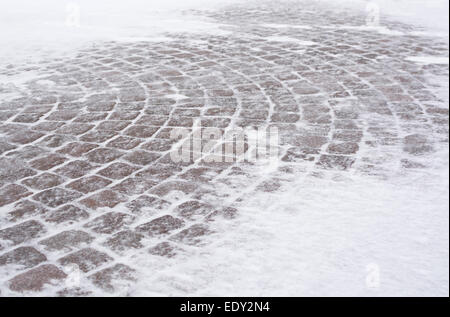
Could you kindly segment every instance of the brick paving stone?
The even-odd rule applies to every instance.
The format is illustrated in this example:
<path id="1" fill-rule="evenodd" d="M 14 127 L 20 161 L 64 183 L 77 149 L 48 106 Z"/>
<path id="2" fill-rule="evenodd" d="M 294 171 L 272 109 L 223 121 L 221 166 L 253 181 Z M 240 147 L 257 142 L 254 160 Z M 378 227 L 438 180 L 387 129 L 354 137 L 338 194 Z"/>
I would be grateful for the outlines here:
<path id="1" fill-rule="evenodd" d="M 216 210 L 207 216 L 207 220 L 209 221 L 213 221 L 217 219 L 218 218 L 222 218 L 230 220 L 235 218 L 236 217 L 238 213 L 238 209 L 233 207 L 225 207 L 227 208 L 223 208 Z"/>
<path id="2" fill-rule="evenodd" d="M 56 210 L 48 212 L 45 216 L 45 221 L 52 223 L 72 223 L 89 217 L 89 213 L 82 209 L 78 207 L 71 205 L 66 205 Z"/>
<path id="3" fill-rule="evenodd" d="M 181 175 L 179 176 L 183 179 L 190 180 L 188 181 L 195 182 L 209 182 L 221 172 L 214 169 L 203 167 L 199 167 L 201 168 L 192 168 L 187 171 Z"/>
<path id="4" fill-rule="evenodd" d="M 134 120 L 139 114 L 139 112 L 131 112 L 119 111 L 115 111 L 117 112 L 113 112 L 110 117 L 111 120 Z"/>
<path id="5" fill-rule="evenodd" d="M 136 227 L 136 231 L 143 233 L 150 236 L 157 235 L 167 234 L 174 230 L 181 229 L 184 225 L 184 221 L 180 219 L 173 217 L 169 215 L 166 215 L 155 219 L 147 223 L 140 225 Z"/>
<path id="6" fill-rule="evenodd" d="M 351 167 L 353 164 L 355 160 L 354 158 L 346 156 L 334 155 L 322 155 L 319 160 L 317 164 L 322 167 L 328 169 L 332 169 L 345 170 Z"/>
<path id="7" fill-rule="evenodd" d="M 73 201 L 82 196 L 82 195 L 76 192 L 70 191 L 64 189 L 58 188 L 52 188 L 38 193 L 33 196 L 33 199 L 46 205 L 47 206 L 54 208 Z"/>
<path id="8" fill-rule="evenodd" d="M 123 153 L 117 150 L 105 148 L 98 148 L 100 149 L 95 149 L 92 151 L 86 154 L 87 159 L 92 162 L 94 163 L 103 164 L 108 163 L 115 160 L 123 155 Z"/>
<path id="9" fill-rule="evenodd" d="M 136 195 L 140 195 L 144 193 L 155 186 L 157 183 L 156 181 L 150 180 L 140 176 L 130 176 L 113 187 L 112 189 L 124 195 L 131 196 Z"/>
<path id="10" fill-rule="evenodd" d="M 91 130 L 80 137 L 79 139 L 84 142 L 93 143 L 102 143 L 113 138 L 117 135 L 117 132 L 110 130 Z"/>
<path id="11" fill-rule="evenodd" d="M 115 212 L 110 212 L 94 219 L 85 225 L 83 227 L 88 228 L 95 232 L 100 233 L 109 234 L 122 229 L 132 222 L 134 217 L 127 214 Z"/>
<path id="12" fill-rule="evenodd" d="M 113 292 L 117 287 L 124 288 L 124 282 L 136 282 L 135 270 L 123 264 L 117 264 L 112 267 L 104 269 L 94 274 L 89 276 L 89 278 L 92 282 L 96 286 L 109 292 Z"/>
<path id="13" fill-rule="evenodd" d="M 327 151 L 332 154 L 354 154 L 358 151 L 359 147 L 357 143 L 347 142 L 343 143 L 334 143 L 329 145 Z"/>
<path id="14" fill-rule="evenodd" d="M 99 171 L 98 174 L 99 174 L 105 177 L 113 179 L 122 179 L 126 177 L 134 172 L 138 170 L 138 169 L 134 167 L 124 163 L 114 163 Z"/>
<path id="15" fill-rule="evenodd" d="M 115 102 L 111 102 L 103 101 L 104 102 L 99 101 L 97 102 L 92 104 L 87 107 L 87 110 L 90 111 L 94 112 L 98 111 L 101 112 L 106 111 L 110 111 L 114 108 Z"/>
<path id="16" fill-rule="evenodd" d="M 136 150 L 124 156 L 123 159 L 129 162 L 134 164 L 143 166 L 150 165 L 160 158 L 160 154 L 147 152 L 146 151 Z"/>
<path id="17" fill-rule="evenodd" d="M 0 230 L 0 240 L 4 240 L 9 242 L 13 245 L 17 245 L 30 240 L 38 237 L 42 235 L 46 231 L 44 226 L 40 223 L 34 220 L 31 220 Z"/>
<path id="18" fill-rule="evenodd" d="M 179 248 L 176 247 L 172 244 L 168 242 L 162 242 L 149 249 L 149 253 L 153 255 L 171 258 L 175 256 L 179 253 Z"/>
<path id="19" fill-rule="evenodd" d="M 189 194 L 194 192 L 198 187 L 198 185 L 194 183 L 186 181 L 167 181 L 159 184 L 149 191 L 151 193 L 160 197 L 163 197 L 174 191 L 177 191 L 182 192 L 185 194 Z"/>
<path id="20" fill-rule="evenodd" d="M 42 139 L 39 143 L 41 145 L 52 148 L 56 148 L 60 147 L 66 143 L 70 141 L 73 141 L 74 138 L 70 136 L 64 135 L 51 135 Z"/>
<path id="21" fill-rule="evenodd" d="M 111 190 L 104 190 L 100 192 L 82 200 L 81 203 L 87 207 L 92 209 L 96 209 L 102 207 L 106 207 L 113 208 L 118 204 L 126 201 L 126 197 L 121 194 Z"/>
<path id="22" fill-rule="evenodd" d="M 135 231 L 129 230 L 125 230 L 115 234 L 104 243 L 111 249 L 117 252 L 126 251 L 132 249 L 139 249 L 145 246 L 140 242 L 145 236 Z"/>
<path id="23" fill-rule="evenodd" d="M 63 156 L 55 154 L 51 154 L 44 157 L 34 160 L 30 162 L 31 167 L 41 170 L 48 170 L 54 167 L 62 164 L 66 160 Z"/>
<path id="24" fill-rule="evenodd" d="M 13 184 L 5 186 L 6 187 L 0 188 L 0 207 L 9 204 L 18 200 L 21 198 L 28 196 L 31 194 L 25 187 L 19 185 Z"/>
<path id="25" fill-rule="evenodd" d="M 69 123 L 71 124 L 66 124 L 56 130 L 56 133 L 59 133 L 69 135 L 80 135 L 90 130 L 95 126 L 90 124 L 76 123 Z"/>
<path id="26" fill-rule="evenodd" d="M 191 200 L 193 201 L 188 201 L 176 207 L 175 212 L 177 214 L 184 218 L 190 219 L 194 219 L 199 217 L 200 216 L 205 216 L 212 211 L 213 211 L 213 207 L 211 205 L 197 201 Z"/>
<path id="27" fill-rule="evenodd" d="M 430 152 L 434 149 L 432 145 L 428 139 L 427 136 L 418 134 L 412 134 L 414 135 L 409 135 L 404 138 L 403 147 L 404 151 L 410 154 L 415 155 L 419 155 Z"/>
<path id="28" fill-rule="evenodd" d="M 321 153 L 319 149 L 305 148 L 301 148 L 293 147 L 295 148 L 290 148 L 282 158 L 282 161 L 287 162 L 295 162 L 310 161 L 314 161 L 317 155 Z"/>
<path id="29" fill-rule="evenodd" d="M 25 162 L 21 161 L 20 159 L 0 158 L 0 186 L 4 183 L 7 184 L 8 182 L 12 183 L 22 178 L 32 176 L 36 174 L 36 172 L 26 166 Z"/>
<path id="30" fill-rule="evenodd" d="M 141 177 L 147 178 L 152 180 L 159 181 L 165 180 L 175 174 L 176 172 L 181 171 L 181 168 L 173 167 L 173 166 L 153 164 L 152 166 L 136 174 L 136 176 Z"/>
<path id="31" fill-rule="evenodd" d="M 146 210 L 162 210 L 169 207 L 170 203 L 169 202 L 159 198 L 145 195 L 142 195 L 133 200 L 126 205 L 129 210 L 134 213 L 140 213 Z"/>
<path id="32" fill-rule="evenodd" d="M 171 143 L 161 139 L 155 139 L 153 140 L 141 145 L 140 148 L 145 149 L 143 150 L 151 151 L 162 152 L 167 151 L 171 149 L 172 145 Z"/>
<path id="33" fill-rule="evenodd" d="M 58 111 L 52 112 L 48 117 L 47 115 L 46 120 L 53 121 L 68 121 L 76 117 L 78 113 L 77 111 L 73 111 L 61 110 L 63 111 Z"/>
<path id="34" fill-rule="evenodd" d="M 19 87 L 0 84 L 0 94 L 8 96 L 0 101 L 0 206 L 5 217 L 0 223 L 0 258 L 5 267 L 19 263 L 29 266 L 43 263 L 33 259 L 62 257 L 59 264 L 76 263 L 82 267 L 82 279 L 89 278 L 96 287 L 107 292 L 121 292 L 120 285 L 132 284 L 138 273 L 131 268 L 114 263 L 109 251 L 132 261 L 144 253 L 148 256 L 174 257 L 191 252 L 191 246 L 201 246 L 218 222 L 238 219 L 240 205 L 257 194 L 274 195 L 292 180 L 307 176 L 333 177 L 358 174 L 388 177 L 393 173 L 418 173 L 427 168 L 435 152 L 448 147 L 448 100 L 437 92 L 447 84 L 448 65 L 433 64 L 423 65 L 407 60 L 410 56 L 448 56 L 448 46 L 437 38 L 410 34 L 416 27 L 385 19 L 381 22 L 387 29 L 401 31 L 404 35 L 392 36 L 375 31 L 340 27 L 364 24 L 365 15 L 350 8 L 345 11 L 313 1 L 305 0 L 300 3 L 229 6 L 218 10 L 196 12 L 230 31 L 227 36 L 208 34 L 167 34 L 173 41 L 99 42 L 78 52 L 75 58 L 50 59 L 33 64 L 33 73 L 39 74 Z M 203 159 L 193 159 L 197 151 L 190 149 L 191 161 L 175 163 L 170 155 L 179 152 L 181 143 L 170 136 L 174 132 L 196 133 L 195 126 L 218 129 L 220 135 L 235 128 L 271 127 L 279 130 L 280 167 L 266 176 L 255 162 L 218 162 L 205 160 L 223 158 L 220 154 L 206 153 Z M 40 290 L 54 279 L 61 283 L 66 274 L 51 264 L 32 269 L 18 267 L 17 276 L 8 282 L 13 291 Z M 83 296 L 96 293 L 90 289 L 59 285 L 54 294 L 61 296 Z M 22 76 L 29 67 L 11 65 L 0 69 L 0 77 Z M 37 81 L 44 77 L 55 84 L 45 88 Z M 299 21 L 311 28 L 302 28 L 301 37 L 296 27 Z M 251 149 L 247 138 L 243 151 Z"/>
<path id="35" fill-rule="evenodd" d="M 65 231 L 55 235 L 51 237 L 40 241 L 39 244 L 45 246 L 45 250 L 63 250 L 66 252 L 70 252 L 73 248 L 77 248 L 81 245 L 86 245 L 95 239 L 87 233 L 82 231 L 76 230 L 68 230 L 70 231 Z"/>
<path id="36" fill-rule="evenodd" d="M 16 148 L 17 147 L 7 142 L 1 141 L 0 142 L 0 154 L 2 154 L 8 151 L 12 150 Z"/>
<path id="37" fill-rule="evenodd" d="M 101 123 L 96 127 L 99 130 L 105 130 L 120 131 L 126 128 L 130 123 L 131 122 L 123 121 L 105 121 Z"/>
<path id="38" fill-rule="evenodd" d="M 86 153 L 98 147 L 98 145 L 86 143 L 80 143 L 74 142 L 65 146 L 65 147 L 58 151 L 59 152 L 63 154 L 67 154 L 75 157 L 79 157 L 85 153 Z"/>
<path id="39" fill-rule="evenodd" d="M 8 139 L 10 142 L 20 144 L 28 144 L 33 142 L 45 135 L 39 132 L 28 131 L 24 132 L 18 132 L 14 134 L 11 135 Z"/>
<path id="40" fill-rule="evenodd" d="M 134 148 L 138 146 L 142 141 L 139 139 L 123 136 L 118 136 L 118 137 L 114 139 L 107 143 L 107 146 L 110 147 L 116 148 L 122 150 L 129 150 Z"/>
<path id="41" fill-rule="evenodd" d="M 133 137 L 142 138 L 149 138 L 155 134 L 158 130 L 158 128 L 156 127 L 150 127 L 142 125 L 135 125 L 124 131 L 125 135 Z"/>
<path id="42" fill-rule="evenodd" d="M 70 162 L 62 167 L 55 170 L 55 174 L 56 173 L 63 176 L 71 178 L 78 178 L 90 172 L 95 166 L 85 161 L 81 160 L 78 160 Z"/>
<path id="43" fill-rule="evenodd" d="M 57 186 L 64 182 L 64 178 L 61 177 L 55 174 L 49 173 L 44 173 L 39 175 L 32 178 L 26 179 L 22 182 L 23 184 L 27 186 L 35 189 L 42 190 Z"/>
<path id="44" fill-rule="evenodd" d="M 14 205 L 13 209 L 8 214 L 11 219 L 11 220 L 15 221 L 35 215 L 43 215 L 47 213 L 48 211 L 47 209 L 35 203 L 28 200 L 22 200 L 24 201 L 20 201 Z"/>
<path id="45" fill-rule="evenodd" d="M 47 260 L 46 256 L 38 251 L 32 247 L 20 247 L 15 249 L 0 256 L 0 266 L 9 265 L 14 265 L 14 266 L 18 265 L 24 268 L 30 268 L 35 266 Z"/>
<path id="46" fill-rule="evenodd" d="M 36 146 L 32 145 L 28 145 L 24 147 L 19 150 L 8 153 L 8 157 L 14 158 L 19 163 L 24 161 L 21 160 L 28 160 L 33 159 L 37 157 L 39 157 L 46 153 L 46 151 L 41 147 Z M 31 175 L 35 174 L 31 170 L 32 174 Z"/>
<path id="47" fill-rule="evenodd" d="M 200 243 L 203 236 L 204 236 L 211 233 L 211 232 L 205 224 L 196 224 L 178 233 L 171 237 L 170 236 L 170 240 L 179 242 L 184 243 L 190 245 L 195 245 Z"/>
<path id="48" fill-rule="evenodd" d="M 83 122 L 88 123 L 100 121 L 104 120 L 107 116 L 107 113 L 95 112 L 91 112 L 93 113 L 87 113 L 79 115 L 74 119 L 74 122 Z"/>
<path id="49" fill-rule="evenodd" d="M 79 269 L 85 273 L 93 270 L 114 260 L 111 257 L 104 253 L 91 248 L 86 248 L 81 250 L 80 250 L 63 257 L 58 260 L 59 263 L 64 266 L 71 264 L 75 264 L 78 265 Z"/>
<path id="50" fill-rule="evenodd" d="M 89 176 L 81 178 L 72 182 L 67 185 L 68 188 L 87 194 L 93 192 L 94 192 L 105 187 L 110 184 L 111 184 L 112 181 L 96 175 L 92 175 L 94 176 Z"/>
<path id="51" fill-rule="evenodd" d="M 55 266 L 50 264 L 46 264 L 30 270 L 24 273 L 20 274 L 13 278 L 9 282 L 9 288 L 14 291 L 19 292 L 33 291 L 34 292 L 41 291 L 46 284 L 57 284 L 61 280 L 65 279 L 67 276 L 63 271 L 59 269 Z"/>
<path id="52" fill-rule="evenodd" d="M 64 125 L 64 123 L 62 122 L 57 122 L 47 121 L 43 121 L 45 122 L 40 122 L 36 124 L 33 126 L 33 130 L 44 132 L 53 131 Z"/>

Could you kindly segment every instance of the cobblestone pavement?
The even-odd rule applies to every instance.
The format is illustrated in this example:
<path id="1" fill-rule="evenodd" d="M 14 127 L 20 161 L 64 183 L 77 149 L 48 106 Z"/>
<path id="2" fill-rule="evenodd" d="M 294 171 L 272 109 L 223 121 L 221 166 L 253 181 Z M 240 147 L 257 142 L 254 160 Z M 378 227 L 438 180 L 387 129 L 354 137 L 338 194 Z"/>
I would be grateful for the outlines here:
<path id="1" fill-rule="evenodd" d="M 361 12 L 322 7 L 307 1 L 296 5 L 235 6 L 216 12 L 198 12 L 218 22 L 228 34 L 204 35 L 167 34 L 171 41 L 106 42 L 80 51 L 75 57 L 44 61 L 37 65 L 13 65 L 0 69 L 0 76 L 12 77 L 30 73 L 37 75 L 21 86 L 5 83 L 0 86 L 0 288 L 3 294 L 37 293 L 53 285 L 53 295 L 89 295 L 89 290 L 67 284 L 68 267 L 76 263 L 85 282 L 112 294 L 125 285 L 134 283 L 139 267 L 133 267 L 131 258 L 137 254 L 159 257 L 175 257 L 187 247 L 201 246 L 203 237 L 210 234 L 213 221 L 230 221 L 239 214 L 239 201 L 256 191 L 274 192 L 285 182 L 301 176 L 331 173 L 355 173 L 386 177 L 394 170 L 414 170 L 426 167 L 427 159 L 437 148 L 448 146 L 448 101 L 437 93 L 441 87 L 436 82 L 448 81 L 448 65 L 418 64 L 406 58 L 413 56 L 448 57 L 448 45 L 436 38 L 417 35 L 415 27 L 383 20 L 383 28 L 348 27 L 365 24 L 365 15 Z M 234 127 L 279 127 L 281 166 L 269 176 L 254 172 L 254 164 L 241 162 L 207 163 L 203 160 L 187 163 L 173 163 L 169 156 L 176 148 L 169 136 L 172 129 L 179 127 L 192 128 L 199 119 L 203 127 L 216 127 L 225 131 Z"/>

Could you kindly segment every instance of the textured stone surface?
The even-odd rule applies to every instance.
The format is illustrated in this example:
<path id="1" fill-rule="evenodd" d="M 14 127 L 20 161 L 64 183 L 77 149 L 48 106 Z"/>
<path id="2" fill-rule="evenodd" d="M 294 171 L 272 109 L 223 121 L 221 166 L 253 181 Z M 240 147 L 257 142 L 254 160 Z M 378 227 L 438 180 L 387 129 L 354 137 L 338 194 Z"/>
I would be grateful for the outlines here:
<path id="1" fill-rule="evenodd" d="M 124 251 L 132 249 L 138 249 L 144 247 L 144 246 L 141 242 L 144 236 L 140 233 L 129 230 L 125 230 L 117 233 L 107 240 L 105 244 L 111 249 L 115 251 Z"/>
<path id="2" fill-rule="evenodd" d="M 61 270 L 55 266 L 46 264 L 48 265 L 43 265 L 18 275 L 9 281 L 9 285 L 10 289 L 17 292 L 34 291 L 34 292 L 39 291 L 47 284 L 56 284 L 61 283 L 61 280 L 65 279 L 67 275 Z"/>
<path id="3" fill-rule="evenodd" d="M 143 255 L 163 261 L 196 251 L 209 239 L 219 221 L 239 221 L 240 203 L 259 193 L 274 195 L 291 181 L 311 177 L 337 179 L 352 175 L 385 178 L 394 173 L 416 172 L 427 167 L 438 151 L 448 147 L 448 101 L 437 93 L 439 82 L 448 83 L 448 64 L 417 64 L 406 59 L 412 55 L 448 57 L 448 45 L 437 38 L 413 34 L 415 27 L 383 19 L 383 27 L 403 35 L 389 35 L 374 29 L 347 27 L 364 25 L 366 12 L 338 9 L 315 1 L 306 0 L 298 2 L 234 5 L 215 11 L 193 12 L 225 29 L 228 35 L 176 33 L 166 34 L 170 41 L 99 42 L 75 53 L 73 58 L 48 59 L 32 66 L 36 79 L 28 72 L 30 65 L 0 66 L 0 79 L 6 78 L 6 84 L 0 83 L 0 207 L 3 217 L 0 221 L 0 266 L 6 269 L 15 265 L 17 276 L 6 282 L 13 291 L 39 291 L 53 280 L 63 280 L 66 274 L 51 264 L 34 267 L 45 262 L 80 266 L 81 278 L 88 278 L 99 289 L 108 292 L 120 292 L 120 286 L 133 284 L 140 268 L 132 262 Z M 279 165 L 265 178 L 266 167 L 250 162 L 235 161 L 211 162 L 199 158 L 194 150 L 190 151 L 190 162 L 174 162 L 171 157 L 182 144 L 170 137 L 178 128 L 193 134 L 194 124 L 203 127 L 217 127 L 221 135 L 232 128 L 276 127 L 279 132 Z M 55 295 L 82 296 L 93 292 L 61 285 Z M 20 88 L 12 84 L 16 77 L 29 77 Z M 44 78 L 53 84 L 44 89 L 37 81 Z M 243 151 L 253 151 L 247 138 Z M 116 263 L 124 256 L 129 266 Z M 204 153 L 207 158 L 221 157 L 210 152 Z"/>
<path id="4" fill-rule="evenodd" d="M 133 221 L 133 217 L 127 214 L 121 213 L 111 212 L 106 214 L 105 214 L 94 219 L 85 225 L 84 227 L 89 229 L 97 233 L 104 233 L 109 234 L 124 228 L 125 226 Z"/>
<path id="5" fill-rule="evenodd" d="M 78 265 L 79 269 L 84 272 L 88 272 L 92 270 L 113 260 L 111 257 L 104 253 L 91 248 L 86 248 L 70 254 L 58 260 L 61 265 L 75 264 Z"/>
<path id="6" fill-rule="evenodd" d="M 30 220 L 11 227 L 0 230 L 0 240 L 5 240 L 15 245 L 19 244 L 40 236 L 45 232 L 44 226 L 40 223 L 34 220 Z"/>
<path id="7" fill-rule="evenodd" d="M 72 249 L 84 244 L 89 244 L 94 239 L 90 235 L 82 231 L 71 230 L 69 231 L 65 231 L 43 240 L 39 242 L 39 244 L 45 246 L 45 249 L 50 250 L 63 250 L 67 252 L 72 250 Z"/>
<path id="8" fill-rule="evenodd" d="M 115 288 L 115 284 L 119 284 L 118 285 L 123 292 L 124 282 L 135 282 L 136 280 L 135 275 L 134 277 L 135 270 L 125 265 L 121 264 L 116 264 L 114 267 L 108 268 L 102 270 L 90 276 L 89 277 L 93 284 L 107 291 L 112 292 Z"/>
<path id="9" fill-rule="evenodd" d="M 184 221 L 180 219 L 167 215 L 155 219 L 147 223 L 140 225 L 136 228 L 137 231 L 149 235 L 157 235 L 170 233 L 172 231 L 180 228 L 184 226 Z"/>
<path id="10" fill-rule="evenodd" d="M 47 260 L 44 254 L 41 253 L 34 248 L 30 247 L 20 247 L 15 249 L 0 256 L 0 266 L 8 265 L 9 264 L 22 266 L 25 268 L 29 268 Z"/>

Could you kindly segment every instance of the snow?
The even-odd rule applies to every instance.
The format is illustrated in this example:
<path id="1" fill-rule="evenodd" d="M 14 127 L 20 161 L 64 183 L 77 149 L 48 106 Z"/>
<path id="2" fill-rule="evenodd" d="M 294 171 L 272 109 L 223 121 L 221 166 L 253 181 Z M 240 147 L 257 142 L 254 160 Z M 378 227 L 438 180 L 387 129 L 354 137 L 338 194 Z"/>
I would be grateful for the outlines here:
<path id="1" fill-rule="evenodd" d="M 337 0 L 332 3 L 341 3 L 347 6 L 356 6 L 368 11 L 374 7 L 378 9 L 381 16 L 380 22 L 383 23 L 383 17 L 393 18 L 397 21 L 422 27 L 428 32 L 434 34 L 449 35 L 449 2 L 445 0 Z M 330 0 L 317 0 L 320 1 L 326 2 Z"/>
<path id="2" fill-rule="evenodd" d="M 2 0 L 0 4 L 0 63 L 33 62 L 40 59 L 70 53 L 76 49 L 100 40 L 139 40 L 143 39 L 166 40 L 165 32 L 180 32 L 220 34 L 227 34 L 226 30 L 218 24 L 189 13 L 189 9 L 212 10 L 228 4 L 244 2 L 250 0 L 187 0 L 183 1 L 169 0 L 139 0 L 117 1 L 98 0 L 94 1 L 84 0 L 63 1 L 55 0 Z M 392 16 L 399 20 L 422 25 L 433 36 L 448 35 L 448 2 L 444 0 L 395 0 L 373 0 L 380 8 L 380 14 Z M 338 0 L 346 5 L 364 7 L 368 1 L 358 0 Z M 285 25 L 269 24 L 265 27 L 285 28 L 283 27 L 309 28 L 301 25 L 291 26 Z M 381 26 L 375 30 L 389 35 L 390 31 Z M 73 18 L 79 11 L 79 20 Z"/>
<path id="3" fill-rule="evenodd" d="M 414 57 L 410 57 L 406 58 L 406 60 L 419 63 L 419 64 L 423 64 L 427 65 L 432 64 L 449 64 L 449 58 L 447 57 L 426 56 L 416 56 Z"/>
<path id="4" fill-rule="evenodd" d="M 250 199 L 234 227 L 216 228 L 218 235 L 210 238 L 212 243 L 178 261 L 142 258 L 142 265 L 146 269 L 133 295 L 214 296 L 429 296 L 448 296 L 448 180 L 437 175 L 421 175 L 413 180 L 400 177 L 394 180 L 384 181 L 362 178 L 353 178 L 337 181 L 326 179 L 309 179 L 290 184 L 281 195 L 259 195 Z M 366 280 L 368 276 L 367 268 L 373 266 L 379 269 L 380 287 L 368 287 Z"/>
<path id="5" fill-rule="evenodd" d="M 400 31 L 391 30 L 388 28 L 384 26 L 338 26 L 337 28 L 342 29 L 352 30 L 365 31 L 372 32 L 376 32 L 383 35 L 396 36 L 400 36 L 404 35 L 404 33 Z M 331 28 L 335 28 L 337 27 L 329 27 Z"/>
<path id="6" fill-rule="evenodd" d="M 293 43 L 304 46 L 309 46 L 314 45 L 317 43 L 310 41 L 304 41 L 294 38 L 286 36 L 269 36 L 271 37 L 266 37 L 266 40 L 269 41 L 276 42 Z"/>
<path id="7" fill-rule="evenodd" d="M 374 2 L 380 6 L 381 14 L 386 14 L 393 17 L 397 20 L 407 23 L 421 26 L 432 33 L 440 33 L 448 35 L 449 29 L 449 2 L 444 0 L 374 0 Z"/>
<path id="8" fill-rule="evenodd" d="M 449 296 L 449 219 L 448 148 L 442 148 L 426 163 L 430 166 L 422 171 L 401 174 L 393 167 L 391 177 L 384 179 L 355 174 L 300 177 L 282 187 L 279 193 L 262 193 L 253 196 L 240 203 L 240 217 L 234 222 L 217 222 L 207 244 L 199 248 L 193 247 L 185 254 L 173 259 L 154 257 L 146 253 L 130 258 L 124 257 L 123 263 L 140 269 L 138 283 L 118 295 L 225 296 L 344 296 L 348 295 L 371 296 Z M 78 48 L 104 40 L 127 41 L 171 41 L 166 32 L 183 32 L 227 35 L 226 26 L 185 12 L 189 9 L 209 9 L 240 1 L 236 0 L 160 0 L 94 1 L 82 0 L 70 2 L 55 0 L 2 0 L 0 4 L 0 64 L 35 62 L 40 59 L 72 53 Z M 422 26 L 424 30 L 410 33 L 448 38 L 448 2 L 441 0 L 376 0 L 382 13 L 404 22 Z M 448 64 L 448 57 L 424 56 L 412 56 L 406 60 L 421 64 Z M 349 26 L 345 28 L 373 31 L 389 36 L 401 36 L 405 34 L 383 27 Z M 74 8 L 70 3 L 77 5 L 81 13 L 79 26 L 66 25 L 67 9 Z M 0 83 L 6 82 L 20 87 L 34 72 L 12 78 L 0 77 Z M 290 42 L 306 46 L 316 43 L 287 37 L 268 37 L 267 41 Z M 261 24 L 265 27 L 309 29 L 304 25 Z M 379 276 L 379 283 L 370 286 L 367 281 L 374 269 Z M 261 177 L 270 177 L 274 171 L 261 169 Z M 443 87 L 442 94 L 448 96 L 448 87 Z M 41 81 L 41 85 L 52 85 L 50 81 Z M 359 6 L 367 2 L 354 0 Z M 170 97 L 183 98 L 182 94 Z"/>
<path id="9" fill-rule="evenodd" d="M 165 40 L 164 33 L 169 32 L 174 32 L 228 34 L 219 25 L 184 12 L 186 10 L 198 8 L 207 9 L 235 2 L 237 0 L 193 0 L 181 1 L 169 0 L 165 1 L 157 0 L 146 1 L 142 0 L 116 1 L 99 0 L 95 1 L 83 0 L 70 1 L 48 0 L 37 1 L 29 0 L 2 0 L 0 6 L 0 63 L 31 62 L 52 56 L 59 56 L 70 53 L 79 48 L 99 41 L 118 40 Z M 71 18 L 79 13 L 79 19 Z"/>
<path id="10" fill-rule="evenodd" d="M 262 27 L 274 28 L 281 29 L 287 28 L 302 29 L 311 29 L 311 26 L 303 25 L 285 24 L 276 24 L 271 23 L 267 24 L 261 24 Z"/>

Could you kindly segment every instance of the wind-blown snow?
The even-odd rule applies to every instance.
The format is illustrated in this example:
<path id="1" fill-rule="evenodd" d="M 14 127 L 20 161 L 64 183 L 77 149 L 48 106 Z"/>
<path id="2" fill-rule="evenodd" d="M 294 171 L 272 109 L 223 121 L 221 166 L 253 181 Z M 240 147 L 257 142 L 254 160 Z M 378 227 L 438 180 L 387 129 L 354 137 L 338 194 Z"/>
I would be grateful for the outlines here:
<path id="1" fill-rule="evenodd" d="M 186 0 L 182 1 L 172 0 L 131 0 L 125 1 L 103 0 L 76 0 L 70 1 L 48 0 L 2 0 L 0 4 L 0 64 L 37 60 L 65 53 L 69 54 L 73 50 L 100 40 L 141 39 L 160 38 L 166 32 L 195 32 L 220 34 L 226 32 L 218 25 L 187 13 L 189 9 L 207 10 L 235 3 L 252 1 L 250 0 Z M 448 2 L 444 0 L 371 0 L 380 6 L 380 14 L 392 16 L 403 21 L 424 26 L 431 36 L 448 36 Z M 67 22 L 74 7 L 80 11 L 79 26 L 74 26 Z M 334 0 L 333 5 L 339 1 L 346 5 L 352 5 L 364 8 L 368 1 L 360 0 Z M 390 32 L 381 26 L 378 32 Z M 285 27 L 282 25 L 271 25 L 270 27 Z M 306 26 L 294 26 L 301 29 Z"/>
<path id="2" fill-rule="evenodd" d="M 147 267 L 140 284 L 132 291 L 132 295 L 148 295 L 243 296 L 448 296 L 448 245 L 448 179 L 439 168 L 433 173 L 419 174 L 411 178 L 399 176 L 387 181 L 357 177 L 336 180 L 313 178 L 296 182 L 283 189 L 282 194 L 272 195 L 262 194 L 249 200 L 246 207 L 240 209 L 241 215 L 234 227 L 215 228 L 219 233 L 211 238 L 211 244 L 178 261 L 167 260 L 143 259 L 141 267 Z M 379 269 L 380 287 L 370 287 L 365 283 L 372 265 Z"/>
<path id="3" fill-rule="evenodd" d="M 123 260 L 140 269 L 139 283 L 121 295 L 259 296 L 344 295 L 378 296 L 403 295 L 409 296 L 426 295 L 449 296 L 449 217 L 448 148 L 442 148 L 433 158 L 426 169 L 406 174 L 392 174 L 390 178 L 384 179 L 354 174 L 299 177 L 296 181 L 286 184 L 278 193 L 262 193 L 241 202 L 239 218 L 233 222 L 215 222 L 215 234 L 208 237 L 209 243 L 200 248 L 193 247 L 187 254 L 171 259 L 147 256 Z M 226 27 L 183 11 L 189 9 L 208 9 L 236 2 L 240 0 L 158 0 L 152 1 L 136 0 L 118 1 L 2 0 L 0 4 L 0 64 L 28 62 L 72 52 L 82 46 L 105 40 L 128 41 L 171 41 L 164 34 L 168 32 L 189 32 L 227 35 Z M 424 28 L 421 34 L 442 37 L 448 36 L 448 2 L 441 0 L 424 1 L 412 0 L 374 0 L 380 5 L 381 13 L 407 23 L 416 23 Z M 66 26 L 67 3 L 79 4 L 81 12 L 80 27 Z M 412 56 L 408 61 L 425 64 L 448 64 L 448 58 L 424 56 Z M 381 33 L 387 36 L 403 36 L 400 32 L 381 27 L 347 26 Z M 367 279 L 374 267 L 379 271 L 380 285 L 368 288 Z M 286 37 L 271 37 L 269 41 L 291 42 L 307 46 L 315 43 Z M 261 27 L 309 29 L 303 25 L 265 24 Z M 0 82 L 14 83 L 18 88 L 25 79 L 20 76 L 16 78 L 0 78 Z M 448 86 L 439 89 L 448 102 Z M 361 6 L 365 1 L 353 1 Z"/>
<path id="4" fill-rule="evenodd" d="M 417 56 L 413 57 L 410 57 L 406 59 L 413 62 L 416 62 L 422 64 L 449 64 L 449 59 L 445 57 L 427 56 Z"/>

